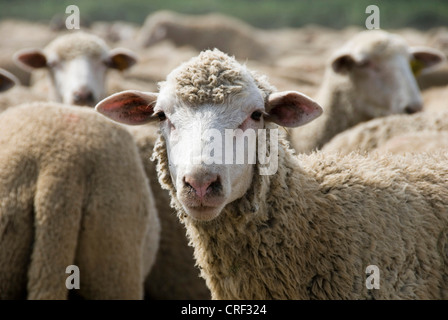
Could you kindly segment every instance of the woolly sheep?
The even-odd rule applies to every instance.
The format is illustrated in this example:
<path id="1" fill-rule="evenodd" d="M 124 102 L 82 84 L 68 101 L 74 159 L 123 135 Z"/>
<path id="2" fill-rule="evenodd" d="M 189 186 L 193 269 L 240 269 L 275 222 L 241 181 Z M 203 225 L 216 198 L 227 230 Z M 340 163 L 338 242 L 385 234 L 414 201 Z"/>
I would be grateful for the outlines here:
<path id="1" fill-rule="evenodd" d="M 141 124 L 159 119 L 161 132 L 152 157 L 156 158 L 160 184 L 171 192 L 171 204 L 186 227 L 199 266 L 214 299 L 356 299 L 363 298 L 386 299 L 429 299 L 448 298 L 448 258 L 445 253 L 448 248 L 448 155 L 409 157 L 365 157 L 354 155 L 341 158 L 320 153 L 296 157 L 283 136 L 276 133 L 277 126 L 296 126 L 305 124 L 322 113 L 319 105 L 309 98 L 297 92 L 276 92 L 266 79 L 254 73 L 220 51 L 206 51 L 175 69 L 160 86 L 159 93 L 128 91 L 113 95 L 98 103 L 96 110 L 112 119 L 129 124 Z M 222 145 L 216 142 L 226 129 L 242 129 L 229 132 L 240 135 L 261 129 L 260 136 L 268 136 L 261 149 L 269 150 L 267 166 L 277 163 L 276 172 L 269 172 L 259 158 L 256 164 L 238 164 L 229 152 L 235 148 L 233 144 L 223 150 Z M 370 265 L 376 265 L 381 273 L 380 290 L 366 289 L 366 268 Z M 231 161 L 218 162 L 228 156 Z"/>
<path id="2" fill-rule="evenodd" d="M 136 57 L 131 51 L 121 48 L 110 49 L 100 37 L 83 32 L 76 32 L 60 36 L 47 45 L 43 50 L 37 49 L 24 49 L 17 52 L 14 57 L 18 65 L 28 70 L 46 68 L 48 77 L 49 100 L 78 105 L 93 106 L 106 95 L 105 82 L 106 72 L 108 68 L 116 69 L 122 71 L 129 68 L 136 63 Z"/>
<path id="3" fill-rule="evenodd" d="M 435 65 L 444 59 L 443 55 L 436 50 L 422 47 L 412 48 L 407 45 L 401 37 L 381 30 L 370 30 L 359 33 L 333 55 L 331 62 L 327 67 L 323 82 L 316 100 L 324 107 L 323 116 L 304 128 L 293 129 L 291 133 L 291 141 L 294 148 L 298 152 L 309 152 L 315 149 L 319 149 L 335 135 L 361 122 L 378 117 L 401 113 L 413 113 L 422 110 L 422 99 L 410 65 L 412 63 L 422 69 Z"/>
<path id="4" fill-rule="evenodd" d="M 71 265 L 79 266 L 80 284 L 79 295 L 87 299 L 143 299 L 143 282 L 154 261 L 158 245 L 159 223 L 152 193 L 148 186 L 135 143 L 127 130 L 101 117 L 92 110 L 46 102 L 16 106 L 0 114 L 0 236 L 0 299 L 64 299 L 68 297 L 66 268 Z"/>
<path id="5" fill-rule="evenodd" d="M 203 278 L 200 277 L 199 270 L 195 265 L 192 247 L 188 245 L 188 241 L 186 237 L 185 230 L 178 220 L 174 210 L 170 206 L 170 196 L 167 190 L 163 190 L 159 184 L 155 164 L 150 158 L 153 148 L 158 136 L 158 126 L 150 125 L 145 126 L 129 127 L 128 128 L 137 144 L 144 168 L 154 195 L 156 208 L 159 216 L 161 226 L 160 241 L 155 263 L 145 283 L 145 299 L 154 299 L 159 300 L 163 299 L 174 300 L 203 300 L 210 299 L 210 292 L 207 287 Z"/>
<path id="6" fill-rule="evenodd" d="M 137 41 L 143 47 L 147 47 L 166 39 L 170 40 L 178 46 L 183 46 L 187 45 L 192 46 L 200 51 L 211 48 L 218 48 L 223 51 L 236 55 L 239 59 L 254 59 L 259 60 L 269 57 L 268 47 L 263 43 L 257 40 L 257 33 L 255 29 L 241 21 L 231 17 L 215 13 L 200 15 L 186 15 L 168 11 L 158 11 L 147 18 L 137 37 Z"/>
<path id="7" fill-rule="evenodd" d="M 394 115 L 382 118 L 374 119 L 357 125 L 337 135 L 326 144 L 322 149 L 325 152 L 336 152 L 340 154 L 347 154 L 354 151 L 361 152 L 368 152 L 380 147 L 392 138 L 404 134 L 418 132 L 427 130 L 438 131 L 448 131 L 448 110 L 436 112 L 422 112 L 412 115 Z"/>
<path id="8" fill-rule="evenodd" d="M 436 152 L 442 149 L 448 149 L 448 131 L 434 131 L 429 130 L 425 131 L 408 133 L 396 136 L 390 139 L 378 148 L 374 149 L 375 152 L 385 153 L 387 152 L 395 154 L 430 152 Z"/>

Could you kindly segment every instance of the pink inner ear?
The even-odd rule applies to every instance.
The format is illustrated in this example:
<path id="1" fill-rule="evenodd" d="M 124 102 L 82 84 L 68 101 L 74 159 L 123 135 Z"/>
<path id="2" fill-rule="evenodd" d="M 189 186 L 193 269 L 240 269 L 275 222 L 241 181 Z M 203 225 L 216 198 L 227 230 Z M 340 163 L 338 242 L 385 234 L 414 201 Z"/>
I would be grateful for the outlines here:
<path id="1" fill-rule="evenodd" d="M 321 107 L 311 99 L 297 92 L 288 92 L 286 93 L 278 93 L 273 95 L 269 102 L 270 102 L 269 120 L 282 126 L 289 127 L 295 127 L 303 125 L 318 117 L 322 112 Z"/>
<path id="2" fill-rule="evenodd" d="M 297 122 L 297 119 L 302 117 L 303 111 L 299 108 L 296 107 L 292 105 L 286 105 L 279 107 L 275 107 L 271 110 L 270 114 L 273 118 L 274 119 L 278 119 L 278 121 L 282 123 L 282 126 L 289 127 L 294 127 Z"/>
<path id="3" fill-rule="evenodd" d="M 134 93 L 123 93 L 116 96 L 112 96 L 99 103 L 96 109 L 101 113 L 115 121 L 126 124 L 133 125 L 137 125 L 149 122 L 152 118 L 154 105 L 155 101 L 148 101 L 142 97 Z"/>

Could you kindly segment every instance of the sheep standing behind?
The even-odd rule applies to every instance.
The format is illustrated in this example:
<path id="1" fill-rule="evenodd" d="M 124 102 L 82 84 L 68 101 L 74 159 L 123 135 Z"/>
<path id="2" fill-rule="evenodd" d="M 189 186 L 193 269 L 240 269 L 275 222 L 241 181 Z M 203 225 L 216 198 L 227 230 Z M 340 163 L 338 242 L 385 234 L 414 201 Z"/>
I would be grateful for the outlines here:
<path id="1" fill-rule="evenodd" d="M 133 137 L 126 130 L 97 115 L 93 110 L 52 103 L 35 103 L 11 108 L 0 114 L 0 236 L 0 299 L 67 299 L 66 268 L 70 265 L 78 265 L 80 272 L 80 284 L 79 295 L 87 299 L 142 299 L 144 279 L 154 263 L 159 240 L 159 223 L 152 193 L 148 185 Z"/>
<path id="2" fill-rule="evenodd" d="M 131 51 L 121 48 L 110 49 L 100 37 L 83 32 L 76 32 L 63 35 L 50 42 L 43 50 L 37 49 L 24 49 L 17 52 L 14 57 L 17 64 L 27 70 L 46 69 L 46 74 L 49 100 L 69 104 L 88 106 L 93 106 L 106 95 L 106 73 L 109 68 L 124 71 L 136 63 L 136 57 Z"/>
<path id="3" fill-rule="evenodd" d="M 309 152 L 315 149 L 319 149 L 335 135 L 359 123 L 378 117 L 402 113 L 413 113 L 422 110 L 422 98 L 410 66 L 411 61 L 417 63 L 422 68 L 428 68 L 444 60 L 443 54 L 433 49 L 419 47 L 415 48 L 409 47 L 400 36 L 378 30 L 371 30 L 359 33 L 333 55 L 331 62 L 327 67 L 323 82 L 316 100 L 324 107 L 323 116 L 304 128 L 293 129 L 291 135 L 291 141 L 294 148 L 298 152 Z"/>
<path id="4" fill-rule="evenodd" d="M 195 257 L 214 299 L 448 299 L 448 210 L 448 154 L 400 157 L 364 157 L 357 155 L 342 157 L 318 153 L 296 157 L 283 136 L 277 136 L 278 125 L 291 127 L 305 124 L 320 115 L 322 110 L 314 101 L 297 92 L 277 92 L 263 79 L 220 51 L 206 51 L 175 69 L 160 86 L 159 93 L 127 91 L 107 97 L 96 106 L 96 110 L 116 121 L 132 124 L 142 124 L 156 119 L 160 121 L 161 134 L 154 150 L 160 184 L 170 192 L 172 205 L 185 226 L 195 252 Z M 267 130 L 266 149 L 278 162 L 274 172 L 266 171 L 261 162 L 240 164 L 226 153 L 235 148 L 226 148 L 215 142 L 229 129 L 238 129 L 248 134 L 250 130 Z M 371 290 L 366 286 L 366 268 L 370 265 L 378 266 L 381 276 L 381 289 Z M 212 138 L 204 132 L 213 132 Z"/>
<path id="5" fill-rule="evenodd" d="M 368 152 L 381 147 L 391 139 L 404 134 L 414 133 L 431 130 L 432 131 L 448 131 L 448 110 L 436 112 L 422 112 L 411 115 L 394 115 L 383 118 L 374 119 L 357 125 L 337 135 L 326 144 L 322 149 L 325 152 L 335 152 L 343 155 L 354 151 L 359 152 Z"/>

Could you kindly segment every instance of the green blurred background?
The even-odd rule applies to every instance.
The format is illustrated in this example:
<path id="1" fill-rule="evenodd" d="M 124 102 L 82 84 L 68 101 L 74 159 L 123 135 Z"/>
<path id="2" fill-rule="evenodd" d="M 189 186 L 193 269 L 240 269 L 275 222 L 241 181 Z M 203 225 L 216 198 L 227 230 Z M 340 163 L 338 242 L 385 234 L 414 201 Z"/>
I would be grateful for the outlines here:
<path id="1" fill-rule="evenodd" d="M 9 18 L 18 18 L 35 21 L 49 21 L 57 14 L 65 14 L 65 8 L 72 3 L 80 8 L 81 18 L 86 24 L 93 21 L 106 21 L 119 20 L 142 24 L 148 14 L 161 9 L 173 10 L 182 13 L 199 14 L 211 12 L 219 12 L 237 17 L 256 27 L 265 28 L 299 27 L 310 24 L 320 25 L 337 29 L 352 25 L 364 26 L 367 15 L 364 11 L 368 5 L 377 5 L 380 9 L 380 27 L 384 29 L 411 27 L 423 30 L 435 27 L 448 25 L 448 0 L 385 0 L 381 1 L 363 0 L 199 0 L 49 0 L 45 1 L 27 0 L 0 0 L 0 19 Z"/>

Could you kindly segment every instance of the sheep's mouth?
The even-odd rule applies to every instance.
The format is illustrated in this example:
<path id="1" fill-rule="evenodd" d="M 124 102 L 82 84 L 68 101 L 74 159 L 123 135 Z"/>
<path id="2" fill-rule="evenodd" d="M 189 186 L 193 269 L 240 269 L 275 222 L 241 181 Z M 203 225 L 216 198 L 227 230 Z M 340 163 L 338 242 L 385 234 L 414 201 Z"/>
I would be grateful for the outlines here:
<path id="1" fill-rule="evenodd" d="M 202 205 L 198 206 L 189 206 L 189 207 L 184 205 L 184 207 L 189 216 L 190 216 L 194 219 L 200 221 L 208 221 L 212 220 L 218 216 L 222 210 L 222 206 L 206 206 Z"/>

